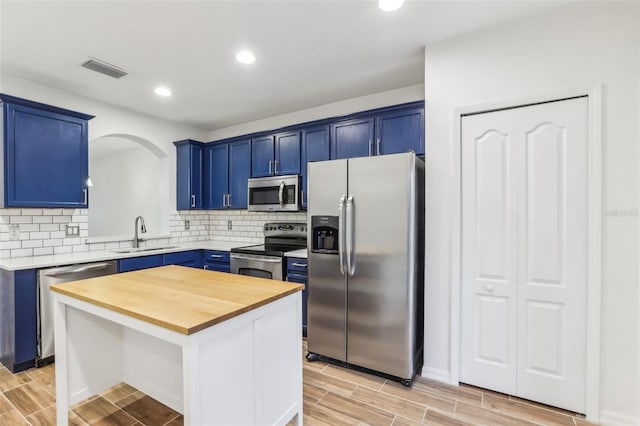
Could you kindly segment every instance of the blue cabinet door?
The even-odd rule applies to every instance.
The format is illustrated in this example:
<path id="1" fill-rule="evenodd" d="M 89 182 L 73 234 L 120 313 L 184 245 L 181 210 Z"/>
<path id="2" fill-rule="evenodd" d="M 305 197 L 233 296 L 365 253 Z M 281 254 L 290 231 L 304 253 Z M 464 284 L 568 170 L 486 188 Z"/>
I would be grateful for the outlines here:
<path id="1" fill-rule="evenodd" d="M 335 123 L 331 125 L 331 159 L 340 159 L 358 157 L 364 157 L 372 155 L 372 148 L 374 133 L 374 121 L 372 117 L 351 120 Z"/>
<path id="2" fill-rule="evenodd" d="M 226 196 L 228 192 L 229 180 L 228 182 L 229 170 L 228 159 L 229 145 L 224 142 L 219 144 L 207 144 L 205 148 L 204 177 L 205 200 L 204 201 L 206 209 L 219 209 L 226 208 Z"/>
<path id="3" fill-rule="evenodd" d="M 301 135 L 301 183 L 302 187 L 301 204 L 303 208 L 307 207 L 307 162 L 330 160 L 330 147 L 329 126 L 320 126 L 307 129 L 303 129 Z"/>
<path id="4" fill-rule="evenodd" d="M 177 168 L 176 192 L 177 198 L 177 210 L 203 209 L 203 204 L 202 178 L 203 174 L 203 149 L 204 145 L 200 142 L 189 140 L 185 140 L 176 142 Z"/>
<path id="5" fill-rule="evenodd" d="M 275 135 L 275 152 L 274 175 L 283 175 L 300 174 L 300 131 L 292 131 Z"/>
<path id="6" fill-rule="evenodd" d="M 202 254 L 200 250 L 192 250 L 190 251 L 180 252 L 164 254 L 162 257 L 162 265 L 177 265 L 195 268 L 203 268 L 203 259 Z"/>
<path id="7" fill-rule="evenodd" d="M 37 281 L 36 270 L 20 270 L 15 272 L 14 278 L 15 288 L 15 347 L 14 372 L 32 367 L 37 354 Z"/>
<path id="8" fill-rule="evenodd" d="M 163 263 L 162 255 L 153 255 L 149 256 L 137 257 L 123 259 L 119 260 L 118 265 L 118 271 L 119 273 L 161 266 Z"/>
<path id="9" fill-rule="evenodd" d="M 251 163 L 252 161 L 251 174 L 252 177 L 261 177 L 273 175 L 274 161 L 274 140 L 273 136 L 266 136 L 252 139 L 252 148 Z"/>
<path id="10" fill-rule="evenodd" d="M 237 209 L 247 209 L 247 185 L 251 170 L 251 140 L 246 140 L 238 141 L 229 143 L 229 156 L 228 160 L 229 168 L 229 190 L 228 203 L 227 207 Z"/>
<path id="11" fill-rule="evenodd" d="M 204 250 L 203 258 L 204 260 L 204 270 L 210 270 L 229 273 L 230 271 L 230 253 L 225 251 L 209 250 Z"/>
<path id="12" fill-rule="evenodd" d="M 424 122 L 424 108 L 415 108 L 409 110 L 397 111 L 381 114 L 376 117 L 376 155 L 399 153 L 413 150 L 416 154 L 421 155 L 425 154 L 424 135 L 425 131 Z"/>
<path id="13" fill-rule="evenodd" d="M 88 119 L 93 117 L 82 114 L 3 95 L 3 119 L 4 159 L 3 164 L 5 180 L 4 207 L 86 208 L 88 204 L 88 191 L 86 184 L 88 173 Z"/>

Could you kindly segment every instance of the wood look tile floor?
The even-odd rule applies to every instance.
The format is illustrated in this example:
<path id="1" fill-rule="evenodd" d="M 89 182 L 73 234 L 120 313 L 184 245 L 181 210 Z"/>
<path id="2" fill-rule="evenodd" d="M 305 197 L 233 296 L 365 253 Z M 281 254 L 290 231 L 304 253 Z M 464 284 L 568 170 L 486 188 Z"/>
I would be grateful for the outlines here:
<path id="1" fill-rule="evenodd" d="M 494 392 L 465 385 L 456 387 L 417 377 L 411 389 L 379 377 L 334 366 L 320 361 L 309 362 L 304 359 L 304 425 L 358 425 L 440 425 L 444 426 L 491 425 L 573 425 L 577 426 L 590 425 L 583 417 L 566 411 Z M 184 425 L 180 414 L 126 384 L 122 383 L 74 406 L 70 412 L 70 425 L 88 425 L 173 426 Z M 55 425 L 55 374 L 53 365 L 14 374 L 0 365 L 0 426 L 32 425 L 36 426 Z"/>

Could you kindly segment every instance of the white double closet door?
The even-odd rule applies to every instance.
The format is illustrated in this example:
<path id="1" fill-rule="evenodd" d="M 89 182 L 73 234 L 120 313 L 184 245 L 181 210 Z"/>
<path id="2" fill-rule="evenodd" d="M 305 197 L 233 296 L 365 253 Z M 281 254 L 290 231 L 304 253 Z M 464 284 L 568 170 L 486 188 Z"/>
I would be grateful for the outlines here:
<path id="1" fill-rule="evenodd" d="M 585 413 L 587 268 L 588 100 L 583 97 L 462 117 L 462 237 L 461 350 L 460 381 L 581 413 Z"/>

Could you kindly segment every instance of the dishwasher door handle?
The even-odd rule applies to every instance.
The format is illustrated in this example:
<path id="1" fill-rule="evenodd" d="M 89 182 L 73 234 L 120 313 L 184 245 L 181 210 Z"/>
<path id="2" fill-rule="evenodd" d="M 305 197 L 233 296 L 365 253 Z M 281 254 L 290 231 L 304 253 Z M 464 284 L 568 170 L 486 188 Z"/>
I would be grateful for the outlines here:
<path id="1" fill-rule="evenodd" d="M 48 273 L 45 275 L 49 276 L 54 277 L 66 275 L 75 273 L 105 269 L 111 266 L 112 264 L 108 262 L 103 262 L 105 263 L 100 263 L 88 265 L 66 270 Z"/>

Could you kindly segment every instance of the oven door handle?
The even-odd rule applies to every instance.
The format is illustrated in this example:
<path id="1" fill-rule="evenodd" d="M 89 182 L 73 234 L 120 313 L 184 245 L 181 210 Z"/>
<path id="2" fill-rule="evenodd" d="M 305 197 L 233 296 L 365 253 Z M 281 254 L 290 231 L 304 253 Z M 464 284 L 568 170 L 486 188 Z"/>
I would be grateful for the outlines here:
<path id="1" fill-rule="evenodd" d="M 282 258 L 274 258 L 272 259 L 265 256 L 255 257 L 249 255 L 245 255 L 241 254 L 231 253 L 231 258 L 236 259 L 243 260 L 258 261 L 268 263 L 282 263 Z"/>
<path id="2" fill-rule="evenodd" d="M 281 207 L 284 207 L 284 196 L 285 182 L 283 181 L 280 183 L 278 195 L 279 203 Z"/>

